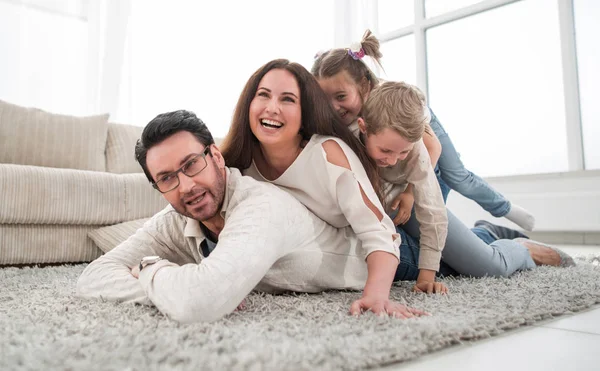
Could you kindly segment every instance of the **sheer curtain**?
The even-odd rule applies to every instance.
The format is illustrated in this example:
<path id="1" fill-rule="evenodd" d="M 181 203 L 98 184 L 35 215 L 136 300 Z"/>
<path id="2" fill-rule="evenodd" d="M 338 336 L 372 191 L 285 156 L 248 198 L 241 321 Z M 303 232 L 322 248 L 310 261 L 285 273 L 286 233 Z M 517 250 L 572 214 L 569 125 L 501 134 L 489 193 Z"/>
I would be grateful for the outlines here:
<path id="1" fill-rule="evenodd" d="M 4 51 L 0 60 L 0 99 L 24 106 L 34 107 L 57 113 L 76 115 L 88 115 L 108 112 L 114 115 L 117 105 L 120 76 L 130 4 L 130 0 L 111 1 L 107 0 L 68 0 L 56 1 L 34 0 L 0 0 L 0 48 Z"/>
<path id="2" fill-rule="evenodd" d="M 247 80 L 258 67 L 275 58 L 285 58 L 300 63 L 309 69 L 316 51 L 332 47 L 334 43 L 334 1 L 310 1 L 290 3 L 272 0 L 262 0 L 249 2 L 224 2 L 154 1 L 132 2 L 120 85 L 115 121 L 143 126 L 159 113 L 180 109 L 192 110 L 205 121 L 215 136 L 220 137 L 225 135 L 228 129 L 235 104 Z"/>

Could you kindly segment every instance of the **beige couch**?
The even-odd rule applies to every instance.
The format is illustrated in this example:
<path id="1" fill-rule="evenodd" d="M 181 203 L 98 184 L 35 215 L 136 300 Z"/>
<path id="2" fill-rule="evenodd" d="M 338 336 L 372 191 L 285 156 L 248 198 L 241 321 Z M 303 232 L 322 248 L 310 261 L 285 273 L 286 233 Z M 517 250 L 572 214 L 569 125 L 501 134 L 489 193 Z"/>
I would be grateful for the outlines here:
<path id="1" fill-rule="evenodd" d="M 102 253 L 89 237 L 88 233 L 104 226 L 150 217 L 167 205 L 164 199 L 149 184 L 140 167 L 134 159 L 134 146 L 142 131 L 141 127 L 108 123 L 108 115 L 77 117 L 55 114 L 32 108 L 26 108 L 0 101 L 0 265 L 91 261 Z"/>

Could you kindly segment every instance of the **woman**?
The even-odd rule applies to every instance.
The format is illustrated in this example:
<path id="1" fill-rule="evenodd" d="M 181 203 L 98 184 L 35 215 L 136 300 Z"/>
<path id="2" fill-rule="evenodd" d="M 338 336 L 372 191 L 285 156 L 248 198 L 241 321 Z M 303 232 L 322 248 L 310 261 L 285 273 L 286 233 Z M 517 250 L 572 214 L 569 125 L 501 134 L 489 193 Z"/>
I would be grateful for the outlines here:
<path id="1" fill-rule="evenodd" d="M 378 176 L 376 166 L 369 158 L 360 143 L 337 116 L 313 76 L 299 64 L 280 59 L 269 62 L 257 70 L 248 81 L 238 101 L 230 130 L 222 145 L 222 152 L 227 166 L 239 168 L 247 175 L 279 186 L 293 195 L 316 215 L 337 228 L 351 226 L 362 243 L 363 253 L 367 262 L 368 274 L 362 298 L 352 303 L 351 314 L 357 314 L 364 310 L 394 314 L 402 310 L 402 305 L 389 301 L 389 293 L 398 264 L 398 249 L 400 239 L 391 220 L 385 213 L 378 196 Z"/>

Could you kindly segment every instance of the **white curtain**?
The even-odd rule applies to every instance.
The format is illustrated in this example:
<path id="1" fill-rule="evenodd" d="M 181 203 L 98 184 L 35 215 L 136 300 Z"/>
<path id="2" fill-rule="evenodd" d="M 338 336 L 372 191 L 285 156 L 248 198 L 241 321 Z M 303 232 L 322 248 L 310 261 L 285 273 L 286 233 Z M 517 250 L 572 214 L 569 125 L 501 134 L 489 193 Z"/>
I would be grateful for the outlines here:
<path id="1" fill-rule="evenodd" d="M 334 43 L 334 0 L 291 2 L 272 0 L 205 2 L 147 0 L 132 3 L 127 36 L 116 121 L 143 126 L 159 113 L 180 109 L 192 110 L 205 121 L 215 136 L 220 137 L 226 134 L 237 99 L 249 77 L 258 67 L 275 58 L 285 58 L 299 63 L 310 69 L 315 54 L 319 50 L 332 47 Z M 105 92 L 110 91 L 115 86 L 108 84 Z"/>
<path id="2" fill-rule="evenodd" d="M 377 0 L 336 0 L 335 3 L 336 10 L 335 15 L 335 47 L 349 47 L 351 43 L 359 41 L 367 28 L 377 33 Z"/>
<path id="3" fill-rule="evenodd" d="M 89 3 L 88 12 L 88 36 L 89 44 L 87 56 L 88 72 L 87 78 L 88 112 L 109 112 L 112 120 L 116 120 L 122 92 L 121 85 L 123 81 L 122 71 L 125 59 L 127 34 L 131 8 L 131 0 L 114 1 L 110 0 L 95 0 Z"/>

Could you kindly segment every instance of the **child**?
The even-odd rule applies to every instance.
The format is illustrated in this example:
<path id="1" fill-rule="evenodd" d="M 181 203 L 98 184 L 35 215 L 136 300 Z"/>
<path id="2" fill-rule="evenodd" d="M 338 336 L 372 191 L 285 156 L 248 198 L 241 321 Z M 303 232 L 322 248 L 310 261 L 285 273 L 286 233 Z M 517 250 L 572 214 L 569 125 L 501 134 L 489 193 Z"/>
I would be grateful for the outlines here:
<path id="1" fill-rule="evenodd" d="M 360 44 L 348 49 L 340 48 L 327 51 L 317 56 L 311 71 L 331 101 L 334 107 L 345 123 L 349 125 L 355 121 L 362 111 L 363 105 L 374 87 L 379 83 L 378 79 L 362 60 L 363 56 L 370 56 L 378 65 L 382 56 L 377 38 L 367 29 Z M 427 109 L 426 114 L 432 117 L 426 127 L 423 141 L 428 151 L 439 182 L 443 197 L 446 202 L 448 191 L 453 189 L 476 202 L 483 208 L 495 217 L 505 217 L 526 230 L 532 230 L 536 220 L 528 211 L 517 205 L 513 204 L 482 179 L 465 168 L 448 135 L 431 109 Z M 397 224 L 405 224 L 409 221 L 414 202 L 413 189 L 411 185 L 391 203 L 391 208 L 399 212 L 393 221 Z"/>
<path id="2" fill-rule="evenodd" d="M 432 229 L 424 229 L 422 224 L 429 224 L 440 218 L 440 214 L 448 214 L 447 236 L 439 271 L 443 275 L 451 275 L 460 274 L 477 277 L 486 276 L 509 276 L 516 271 L 533 268 L 537 265 L 567 266 L 575 264 L 569 256 L 551 247 L 525 238 L 507 239 L 498 239 L 487 228 L 470 230 L 449 211 L 444 208 L 440 190 L 430 179 L 435 179 L 428 154 L 421 139 L 425 131 L 426 124 L 430 118 L 424 96 L 416 87 L 400 82 L 385 82 L 375 87 L 362 108 L 362 116 L 349 126 L 365 146 L 368 154 L 379 165 L 380 176 L 386 182 L 403 188 L 412 183 L 415 196 L 415 214 L 420 226 L 418 231 L 407 230 L 404 226 L 396 228 L 403 236 L 407 234 L 416 240 L 420 240 L 420 248 L 415 248 L 413 244 L 405 247 L 401 245 L 401 263 L 395 280 L 412 280 L 417 279 L 433 282 L 435 272 L 423 270 L 420 264 L 430 242 L 435 236 Z M 482 237 L 482 232 L 490 238 Z"/>

